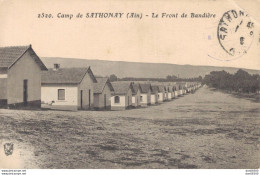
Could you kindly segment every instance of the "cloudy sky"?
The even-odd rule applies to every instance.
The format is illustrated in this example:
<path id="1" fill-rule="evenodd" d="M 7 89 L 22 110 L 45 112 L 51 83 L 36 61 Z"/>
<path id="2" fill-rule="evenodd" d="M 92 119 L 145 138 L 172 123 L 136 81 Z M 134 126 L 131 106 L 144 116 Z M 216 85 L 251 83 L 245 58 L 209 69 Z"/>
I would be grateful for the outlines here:
<path id="1" fill-rule="evenodd" d="M 244 2 L 240 1 L 209 0 L 193 1 L 183 0 L 185 1 L 156 0 L 131 0 L 121 1 L 117 0 L 113 1 L 106 0 L 102 1 L 89 1 L 77 0 L 71 1 L 67 0 L 63 1 L 43 0 L 36 1 L 30 0 L 18 1 L 20 0 L 0 0 L 0 46 L 26 45 L 31 44 L 33 48 L 40 57 L 61 57 L 123 61 L 164 63 L 237 67 L 260 70 L 260 29 L 259 31 L 260 14 L 259 9 L 260 1 L 254 0 Z M 247 53 L 242 56 L 231 56 L 226 53 L 221 46 L 217 38 L 217 31 L 219 22 L 224 13 L 232 9 L 237 10 L 242 10 L 248 13 L 252 22 L 254 22 L 254 35 L 245 49 Z M 85 18 L 86 13 L 106 13 L 104 12 L 117 13 L 124 13 L 123 18 L 101 19 Z M 201 14 L 206 13 L 215 14 L 216 18 L 190 18 L 191 13 Z M 126 15 L 131 12 L 142 13 L 142 19 L 127 19 Z M 171 14 L 179 13 L 177 18 L 161 18 L 162 13 Z M 65 14 L 74 14 L 72 19 L 56 17 L 58 13 Z M 38 18 L 38 14 L 52 14 L 53 18 Z M 152 13 L 159 14 L 158 18 L 151 18 Z M 84 14 L 82 18 L 75 18 L 78 13 Z M 182 13 L 186 13 L 188 18 L 180 18 Z M 236 45 L 239 39 L 231 41 Z"/>

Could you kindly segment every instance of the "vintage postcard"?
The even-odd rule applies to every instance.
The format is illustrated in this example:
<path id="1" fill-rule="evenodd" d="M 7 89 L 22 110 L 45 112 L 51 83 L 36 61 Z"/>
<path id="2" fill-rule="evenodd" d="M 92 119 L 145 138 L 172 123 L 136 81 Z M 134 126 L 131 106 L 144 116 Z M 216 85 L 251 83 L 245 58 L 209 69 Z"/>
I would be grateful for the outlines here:
<path id="1" fill-rule="evenodd" d="M 258 174 L 260 165 L 260 15 L 260 0 L 171 0 L 100 0 L 96 1 L 80 0 L 0 0 L 0 165 L 1 173 L 9 173 L 9 169 L 18 169 L 16 173 L 23 173 L 21 169 L 245 169 L 242 174 Z"/>

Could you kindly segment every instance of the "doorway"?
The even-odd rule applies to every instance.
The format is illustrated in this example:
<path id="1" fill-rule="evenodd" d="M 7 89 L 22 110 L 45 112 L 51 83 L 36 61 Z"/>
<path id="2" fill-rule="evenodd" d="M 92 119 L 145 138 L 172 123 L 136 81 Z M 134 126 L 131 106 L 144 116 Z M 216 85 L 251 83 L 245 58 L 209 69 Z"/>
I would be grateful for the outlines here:
<path id="1" fill-rule="evenodd" d="M 25 79 L 23 82 L 23 102 L 26 107 L 28 103 L 28 80 Z"/>
<path id="2" fill-rule="evenodd" d="M 83 109 L 83 90 L 81 90 L 80 93 L 80 108 Z"/>
<path id="3" fill-rule="evenodd" d="M 104 94 L 104 109 L 106 109 L 106 94 Z"/>
<path id="4" fill-rule="evenodd" d="M 89 88 L 89 109 L 91 106 L 91 90 Z"/>

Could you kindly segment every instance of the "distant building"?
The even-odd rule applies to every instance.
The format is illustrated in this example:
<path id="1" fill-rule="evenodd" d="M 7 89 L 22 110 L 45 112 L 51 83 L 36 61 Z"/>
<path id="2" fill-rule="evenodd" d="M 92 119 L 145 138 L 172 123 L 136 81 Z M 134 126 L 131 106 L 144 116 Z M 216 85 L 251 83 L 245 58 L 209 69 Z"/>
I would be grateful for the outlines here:
<path id="1" fill-rule="evenodd" d="M 151 96 L 152 88 L 151 84 L 140 84 L 141 89 L 141 93 L 140 98 L 141 106 L 146 106 L 151 104 Z"/>
<path id="2" fill-rule="evenodd" d="M 193 93 L 196 91 L 197 87 L 197 86 L 196 82 L 191 82 L 190 85 L 190 92 Z"/>
<path id="3" fill-rule="evenodd" d="M 185 82 L 178 82 L 176 83 L 179 87 L 179 95 L 185 95 L 187 92 L 187 83 Z"/>
<path id="4" fill-rule="evenodd" d="M 173 100 L 176 96 L 175 95 L 176 88 L 175 87 L 175 83 L 171 82 L 170 84 L 171 92 L 171 97 Z"/>
<path id="5" fill-rule="evenodd" d="M 158 88 L 158 102 L 162 102 L 167 100 L 166 95 L 166 89 L 164 85 L 159 85 Z"/>
<path id="6" fill-rule="evenodd" d="M 191 93 L 191 82 L 186 82 L 186 89 L 187 93 Z"/>
<path id="7" fill-rule="evenodd" d="M 47 69 L 46 67 L 40 59 L 36 54 L 30 45 L 28 46 L 1 47 L 0 50 L 0 107 L 8 107 L 12 108 L 27 107 L 32 107 L 41 108 L 41 71 L 46 71 Z"/>
<path id="8" fill-rule="evenodd" d="M 173 85 L 174 97 L 177 98 L 178 97 L 180 93 L 179 88 L 180 87 L 176 84 Z"/>
<path id="9" fill-rule="evenodd" d="M 50 69 L 46 72 L 42 72 L 42 89 L 41 87 L 42 92 L 41 96 L 42 100 L 42 106 L 53 109 L 71 110 L 75 110 L 79 109 L 84 110 L 88 110 L 93 109 L 94 105 L 94 94 L 93 96 L 94 88 L 94 83 L 98 83 L 90 67 L 82 68 L 60 68 L 58 64 L 54 64 L 54 69 Z"/>
<path id="10" fill-rule="evenodd" d="M 111 98 L 111 110 L 124 110 L 130 108 L 131 108 L 132 104 L 132 95 L 134 92 L 133 84 L 130 82 L 125 82 L 115 81 L 117 82 L 112 82 L 112 85 L 114 89 L 113 95 L 112 93 Z"/>
<path id="11" fill-rule="evenodd" d="M 173 99 L 174 95 L 173 97 L 173 90 L 171 85 L 169 84 L 168 83 L 167 88 L 168 100 L 169 100 Z"/>
<path id="12" fill-rule="evenodd" d="M 158 86 L 154 85 L 153 87 L 152 85 L 151 98 L 151 104 L 157 104 L 158 102 L 158 93 L 159 89 Z"/>
<path id="13" fill-rule="evenodd" d="M 134 92 L 132 95 L 132 106 L 135 107 L 140 107 L 141 105 L 140 99 L 141 93 L 141 88 L 139 83 L 135 83 L 133 84 Z"/>
<path id="14" fill-rule="evenodd" d="M 97 83 L 94 83 L 94 109 L 97 110 L 110 110 L 111 108 L 111 92 L 112 94 L 114 90 L 113 87 L 108 78 L 98 77 L 96 77 Z"/>
<path id="15" fill-rule="evenodd" d="M 168 86 L 164 85 L 163 85 L 165 89 L 164 97 L 165 101 L 166 101 L 170 100 L 168 98 Z"/>

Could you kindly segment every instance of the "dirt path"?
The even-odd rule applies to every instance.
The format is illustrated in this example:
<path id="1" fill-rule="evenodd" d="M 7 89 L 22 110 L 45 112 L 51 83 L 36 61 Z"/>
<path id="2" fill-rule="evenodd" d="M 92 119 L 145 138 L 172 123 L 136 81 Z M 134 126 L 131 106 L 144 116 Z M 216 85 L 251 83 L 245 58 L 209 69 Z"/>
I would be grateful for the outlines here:
<path id="1" fill-rule="evenodd" d="M 0 142 L 15 141 L 15 146 L 19 146 L 30 152 L 27 156 L 21 155 L 25 167 L 56 168 L 248 168 L 260 168 L 260 162 L 259 140 L 260 134 L 260 104 L 208 89 L 204 86 L 194 94 L 190 94 L 175 100 L 147 108 L 136 109 L 125 111 L 108 111 L 104 112 L 90 111 L 69 112 L 53 111 L 30 111 L 0 110 Z M 37 165 L 31 165 L 32 160 Z M 29 149 L 21 145 L 27 145 Z"/>

